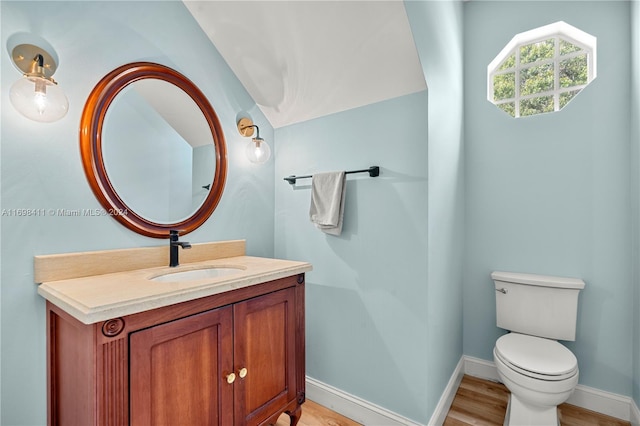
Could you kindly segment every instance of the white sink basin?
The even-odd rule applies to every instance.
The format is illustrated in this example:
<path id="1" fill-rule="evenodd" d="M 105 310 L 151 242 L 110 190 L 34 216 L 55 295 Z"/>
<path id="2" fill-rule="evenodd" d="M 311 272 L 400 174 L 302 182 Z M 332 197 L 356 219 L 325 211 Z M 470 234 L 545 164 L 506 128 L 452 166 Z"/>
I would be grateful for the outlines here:
<path id="1" fill-rule="evenodd" d="M 160 282 L 181 282 L 197 280 L 208 278 L 215 278 L 235 274 L 240 272 L 244 269 L 232 267 L 211 267 L 206 268 L 177 272 L 172 272 L 157 276 L 150 279 L 151 281 Z"/>

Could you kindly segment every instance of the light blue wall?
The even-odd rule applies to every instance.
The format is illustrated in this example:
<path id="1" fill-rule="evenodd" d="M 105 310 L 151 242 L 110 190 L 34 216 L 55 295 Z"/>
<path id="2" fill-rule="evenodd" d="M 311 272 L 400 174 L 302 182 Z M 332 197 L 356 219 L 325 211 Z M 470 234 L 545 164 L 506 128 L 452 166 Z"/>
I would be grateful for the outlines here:
<path id="1" fill-rule="evenodd" d="M 464 283 L 464 354 L 491 360 L 494 342 L 503 331 L 495 327 L 495 295 L 489 275 L 493 269 L 579 277 L 585 280 L 587 288 L 580 294 L 577 342 L 568 344 L 579 359 L 580 384 L 631 396 L 632 368 L 633 295 L 631 244 L 629 93 L 630 73 L 630 2 L 605 1 L 563 2 L 480 2 L 465 4 L 465 98 L 466 248 Z M 486 66 L 515 34 L 562 19 L 598 38 L 598 77 L 560 112 L 519 119 L 511 118 L 486 100 Z"/>
<path id="2" fill-rule="evenodd" d="M 633 279 L 635 289 L 633 325 L 634 323 L 633 348 L 634 371 L 633 378 L 633 396 L 636 404 L 640 406 L 640 260 L 640 156 L 640 35 L 640 1 L 634 0 L 631 5 L 631 15 L 632 35 L 631 39 L 632 51 L 632 83 L 630 116 L 631 130 L 631 148 L 632 152 L 631 158 L 632 182 L 631 191 L 632 213 L 632 225 L 634 242 L 632 251 Z"/>
<path id="3" fill-rule="evenodd" d="M 226 189 L 217 210 L 201 228 L 186 236 L 187 241 L 196 242 L 246 238 L 250 255 L 273 256 L 274 168 L 273 161 L 265 166 L 253 166 L 245 159 L 243 151 L 246 141 L 236 130 L 236 116 L 242 112 L 249 113 L 260 126 L 265 138 L 272 141 L 273 131 L 248 95 L 181 2 L 17 2 L 1 1 L 0 5 L 2 46 L 1 63 L 1 177 L 2 209 L 92 209 L 100 207 L 86 181 L 80 160 L 78 134 L 80 114 L 90 90 L 107 72 L 125 63 L 143 60 L 158 62 L 179 70 L 200 87 L 219 115 L 228 146 L 229 170 Z M 34 255 L 88 250 L 165 245 L 166 241 L 143 237 L 129 231 L 109 217 L 64 217 L 48 215 L 44 217 L 2 217 L 1 242 L 2 271 L 1 282 L 1 397 L 1 423 L 7 425 L 41 425 L 46 423 L 45 342 L 44 300 L 37 294 L 32 272 Z M 7 39 L 18 32 L 33 33 L 46 39 L 57 51 L 60 62 L 56 78 L 67 94 L 70 105 L 69 114 L 60 121 L 49 124 L 36 123 L 20 116 L 11 106 L 8 99 L 9 87 L 21 76 L 8 59 Z"/>
<path id="4" fill-rule="evenodd" d="M 462 110 L 461 4 L 452 2 L 406 3 L 406 7 L 430 91 L 398 98 L 276 130 L 276 257 L 301 258 L 314 264 L 314 270 L 307 275 L 307 372 L 311 377 L 420 422 L 427 422 L 462 353 L 462 248 L 463 230 L 461 146 Z M 376 164 L 381 165 L 381 176 L 375 179 L 355 175 L 348 178 L 344 234 L 338 238 L 324 235 L 309 222 L 310 181 L 301 181 L 293 188 L 281 179 L 292 174 L 307 174 L 319 171 L 360 169 Z"/>
<path id="5" fill-rule="evenodd" d="M 194 210 L 192 206 L 193 170 L 193 148 L 155 109 L 147 100 L 134 90 L 119 93 L 116 103 L 112 104 L 106 117 L 102 133 L 103 147 L 103 160 L 112 185 L 117 189 L 119 196 L 125 204 L 144 217 L 155 222 L 164 223 L 177 222 L 189 217 Z"/>
<path id="6" fill-rule="evenodd" d="M 307 276 L 307 374 L 318 380 L 412 418 L 425 421 L 429 412 L 423 403 L 427 393 L 426 373 L 427 341 L 427 312 L 424 306 L 427 295 L 427 124 L 424 118 L 427 107 L 426 91 L 298 124 L 276 129 L 276 176 L 275 253 L 277 257 L 300 259 L 311 262 L 315 268 Z M 373 179 L 366 174 L 348 176 L 343 233 L 338 237 L 325 235 L 309 222 L 310 180 L 300 180 L 294 188 L 281 179 L 285 176 L 307 174 L 320 171 L 362 169 L 373 165 L 381 166 L 381 176 Z"/>
<path id="7" fill-rule="evenodd" d="M 464 227 L 463 102 L 463 2 L 452 1 L 420 2 L 405 0 L 405 6 L 427 84 L 429 96 L 428 125 L 428 207 L 427 217 L 428 235 L 427 263 L 428 267 L 427 294 L 425 305 L 428 317 L 428 374 L 427 378 L 428 390 L 426 405 L 429 410 L 434 409 L 462 353 L 462 283 Z"/>

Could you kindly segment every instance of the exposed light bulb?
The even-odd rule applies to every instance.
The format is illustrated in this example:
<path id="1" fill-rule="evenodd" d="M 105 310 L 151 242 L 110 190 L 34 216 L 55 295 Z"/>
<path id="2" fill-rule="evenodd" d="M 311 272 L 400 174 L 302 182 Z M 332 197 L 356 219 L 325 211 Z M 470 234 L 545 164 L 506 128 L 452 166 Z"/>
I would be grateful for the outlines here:
<path id="1" fill-rule="evenodd" d="M 35 94 L 33 99 L 36 109 L 41 117 L 45 112 L 47 104 L 46 89 L 46 80 L 40 78 L 36 78 L 34 84 L 35 82 Z"/>
<path id="2" fill-rule="evenodd" d="M 39 122 L 52 122 L 58 120 L 66 115 L 69 106 L 68 101 L 61 88 L 54 83 L 44 78 L 38 77 L 24 77 L 14 83 L 10 90 L 10 100 L 16 110 L 26 117 Z"/>
<path id="3" fill-rule="evenodd" d="M 253 163 L 259 164 L 263 164 L 267 162 L 271 155 L 271 151 L 269 146 L 263 139 L 259 138 L 253 138 L 247 145 L 245 149 L 245 153 L 248 159 Z"/>
<path id="4" fill-rule="evenodd" d="M 271 154 L 271 150 L 269 146 L 260 135 L 260 131 L 258 125 L 253 124 L 252 120 L 246 117 L 239 120 L 237 123 L 238 130 L 243 137 L 251 137 L 255 132 L 255 136 L 245 147 L 245 154 L 249 161 L 256 164 L 265 164 L 270 158 Z"/>
<path id="5" fill-rule="evenodd" d="M 51 76 L 56 70 L 56 60 L 47 52 L 33 45 L 27 44 L 20 44 L 13 49 L 12 57 L 16 66 L 23 71 L 23 78 L 15 82 L 10 89 L 10 100 L 16 110 L 26 117 L 36 121 L 45 122 L 55 121 L 65 116 L 69 107 L 68 100 L 64 93 Z M 34 58 L 28 62 L 26 58 Z"/>
<path id="6" fill-rule="evenodd" d="M 40 116 L 42 116 L 45 112 L 47 103 L 46 94 L 36 92 L 35 96 L 34 97 L 34 102 L 36 109 Z"/>

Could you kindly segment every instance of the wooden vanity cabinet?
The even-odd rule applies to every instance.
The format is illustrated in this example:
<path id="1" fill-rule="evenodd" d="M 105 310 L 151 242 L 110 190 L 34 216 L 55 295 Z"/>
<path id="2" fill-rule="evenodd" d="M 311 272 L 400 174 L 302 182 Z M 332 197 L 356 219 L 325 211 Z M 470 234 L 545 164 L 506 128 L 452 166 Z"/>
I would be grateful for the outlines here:
<path id="1" fill-rule="evenodd" d="M 130 352 L 130 412 L 132 425 L 204 425 L 233 424 L 234 414 L 232 409 L 234 396 L 233 387 L 223 380 L 226 371 L 228 375 L 233 369 L 233 326 L 232 307 L 225 307 L 184 318 L 136 332 L 131 333 L 129 342 Z"/>
<path id="2" fill-rule="evenodd" d="M 297 423 L 305 396 L 304 335 L 304 274 L 290 277 L 170 306 L 89 325 L 82 324 L 48 301 L 49 425 L 129 425 L 136 426 L 265 425 L 274 424 L 282 413 L 289 413 L 292 426 Z"/>

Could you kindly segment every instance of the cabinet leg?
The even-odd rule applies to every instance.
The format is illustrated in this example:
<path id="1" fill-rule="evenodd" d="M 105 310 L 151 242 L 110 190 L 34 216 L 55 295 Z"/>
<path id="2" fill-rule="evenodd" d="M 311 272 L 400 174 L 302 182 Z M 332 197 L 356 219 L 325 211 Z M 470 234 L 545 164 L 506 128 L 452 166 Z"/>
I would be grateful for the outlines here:
<path id="1" fill-rule="evenodd" d="M 288 412 L 287 414 L 289 415 L 290 419 L 290 425 L 292 426 L 296 426 L 298 422 L 300 419 L 302 412 L 301 405 L 297 405 L 294 411 Z"/>

